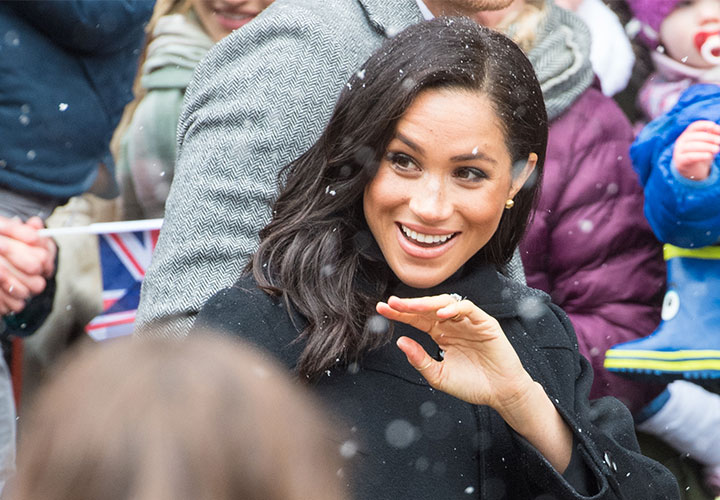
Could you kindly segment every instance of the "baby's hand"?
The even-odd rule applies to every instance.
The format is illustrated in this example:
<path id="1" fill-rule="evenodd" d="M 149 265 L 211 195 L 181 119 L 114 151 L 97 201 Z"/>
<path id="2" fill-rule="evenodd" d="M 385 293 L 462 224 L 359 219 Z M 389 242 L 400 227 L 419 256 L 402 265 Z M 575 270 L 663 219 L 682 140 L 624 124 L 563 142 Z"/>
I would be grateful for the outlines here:
<path id="1" fill-rule="evenodd" d="M 683 177 L 693 180 L 704 180 L 709 176 L 712 164 L 716 154 L 720 151 L 720 125 L 710 121 L 695 121 L 686 128 L 676 141 L 673 156 L 673 161 L 678 171 Z"/>

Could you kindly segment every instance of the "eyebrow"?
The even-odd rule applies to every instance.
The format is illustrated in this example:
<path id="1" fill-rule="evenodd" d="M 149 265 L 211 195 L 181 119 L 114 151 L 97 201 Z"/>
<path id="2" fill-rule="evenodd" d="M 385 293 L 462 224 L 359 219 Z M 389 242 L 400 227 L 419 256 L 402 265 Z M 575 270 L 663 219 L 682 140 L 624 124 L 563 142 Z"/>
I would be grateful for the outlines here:
<path id="1" fill-rule="evenodd" d="M 414 142 L 402 134 L 397 132 L 396 137 L 397 139 L 404 143 L 412 149 L 422 154 L 426 153 L 425 152 L 424 148 Z"/>
<path id="2" fill-rule="evenodd" d="M 458 162 L 474 160 L 479 160 L 495 164 L 497 164 L 497 161 L 489 156 L 482 152 L 475 152 L 477 153 L 464 154 L 458 155 L 451 157 L 451 161 Z"/>
<path id="3" fill-rule="evenodd" d="M 479 151 L 471 153 L 457 155 L 450 158 L 451 161 L 455 162 L 459 162 L 475 160 L 479 160 L 495 164 L 497 164 L 497 161 L 484 153 Z M 400 133 L 396 133 L 395 137 L 412 149 L 422 154 L 425 154 L 425 150 L 419 145 L 407 137 Z"/>

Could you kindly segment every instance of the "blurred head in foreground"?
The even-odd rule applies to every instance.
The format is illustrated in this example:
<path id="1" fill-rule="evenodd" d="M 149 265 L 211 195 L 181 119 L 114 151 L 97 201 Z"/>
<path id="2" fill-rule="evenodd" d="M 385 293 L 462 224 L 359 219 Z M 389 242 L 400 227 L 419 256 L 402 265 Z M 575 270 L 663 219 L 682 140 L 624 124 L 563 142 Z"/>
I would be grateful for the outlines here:
<path id="1" fill-rule="evenodd" d="M 346 499 L 338 472 L 340 465 L 339 444 L 326 418 L 300 386 L 293 384 L 281 371 L 257 353 L 235 341 L 210 335 L 197 335 L 181 341 L 124 339 L 82 350 L 62 364 L 24 419 L 17 473 L 11 492 L 12 500 L 74 500 L 97 499 L 110 500 L 257 499 L 269 500 Z"/>

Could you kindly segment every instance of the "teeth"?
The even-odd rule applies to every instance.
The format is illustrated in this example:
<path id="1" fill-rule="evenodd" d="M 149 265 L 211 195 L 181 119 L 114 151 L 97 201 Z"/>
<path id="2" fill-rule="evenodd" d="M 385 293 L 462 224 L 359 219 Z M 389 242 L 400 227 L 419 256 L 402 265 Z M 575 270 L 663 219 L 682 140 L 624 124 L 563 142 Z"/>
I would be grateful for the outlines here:
<path id="1" fill-rule="evenodd" d="M 456 233 L 452 233 L 444 235 L 430 235 L 419 233 L 410 229 L 405 226 L 401 224 L 402 230 L 406 236 L 421 243 L 443 243 L 452 237 Z"/>

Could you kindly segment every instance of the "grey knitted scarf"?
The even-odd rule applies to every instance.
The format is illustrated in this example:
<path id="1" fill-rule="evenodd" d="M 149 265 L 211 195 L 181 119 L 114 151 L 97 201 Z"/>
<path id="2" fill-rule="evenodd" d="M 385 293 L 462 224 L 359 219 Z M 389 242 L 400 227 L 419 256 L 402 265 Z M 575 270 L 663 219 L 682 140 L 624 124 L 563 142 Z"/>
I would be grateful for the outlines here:
<path id="1" fill-rule="evenodd" d="M 550 121 L 564 112 L 592 83 L 594 76 L 589 57 L 591 40 L 589 31 L 580 19 L 573 14 L 548 2 L 546 16 L 543 22 L 539 25 L 535 43 L 528 56 L 535 70 L 542 89 L 548 115 Z M 513 32 L 511 26 L 508 32 Z"/>

